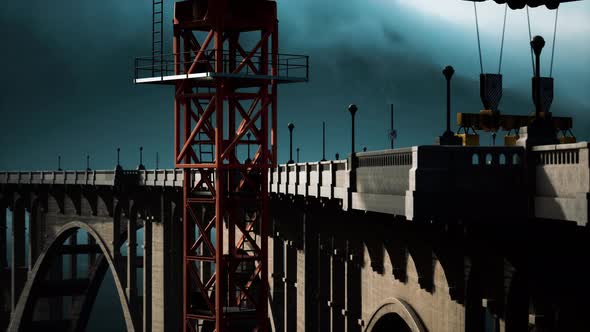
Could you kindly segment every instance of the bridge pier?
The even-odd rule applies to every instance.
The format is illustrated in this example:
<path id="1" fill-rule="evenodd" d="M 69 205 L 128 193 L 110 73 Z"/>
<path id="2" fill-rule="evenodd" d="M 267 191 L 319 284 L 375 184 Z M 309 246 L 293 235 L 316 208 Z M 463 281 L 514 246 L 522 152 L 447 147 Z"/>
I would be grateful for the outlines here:
<path id="1" fill-rule="evenodd" d="M 63 297 L 59 296 L 54 297 L 48 297 L 46 298 L 48 305 L 48 317 L 47 321 L 62 321 L 64 317 L 63 302 Z M 63 259 L 61 255 L 56 255 L 53 259 L 50 266 L 48 276 L 49 282 L 54 281 L 58 282 L 62 280 L 64 276 L 63 269 Z M 38 313 L 43 316 L 42 312 Z"/>
<path id="2" fill-rule="evenodd" d="M 283 279 L 285 266 L 284 259 L 284 242 L 280 237 L 279 228 L 277 227 L 277 223 L 274 223 L 274 229 L 272 241 L 269 241 L 269 247 L 272 246 L 272 275 L 270 279 L 271 281 L 272 293 L 271 310 L 275 331 L 276 332 L 284 332 L 285 312 L 285 288 Z"/>
<path id="3" fill-rule="evenodd" d="M 345 269 L 345 250 L 344 242 L 340 235 L 339 227 L 335 225 L 336 228 L 335 233 L 331 238 L 332 242 L 330 255 L 331 263 L 331 287 L 330 306 L 332 325 L 332 332 L 345 331 L 345 325 L 343 313 L 345 306 L 345 294 L 346 296 L 345 281 L 346 276 Z M 343 216 L 336 216 L 337 219 L 341 219 Z"/>
<path id="4" fill-rule="evenodd" d="M 25 205 L 22 199 L 17 199 L 14 205 L 12 213 L 11 254 L 12 252 L 11 263 L 11 311 L 14 312 L 26 280 L 25 249 L 26 244 L 25 239 Z"/>
<path id="5" fill-rule="evenodd" d="M 347 241 L 346 274 L 346 302 L 345 306 L 346 328 L 345 332 L 361 332 L 361 327 L 359 323 L 362 319 L 362 308 L 361 304 L 362 298 L 362 281 L 361 274 L 362 252 L 362 243 L 351 236 Z"/>
<path id="6" fill-rule="evenodd" d="M 182 275 L 182 253 L 181 249 L 182 243 L 182 230 L 180 220 L 175 216 L 171 201 L 163 196 L 161 200 L 162 207 L 161 211 L 160 222 L 151 224 L 151 243 L 149 253 L 151 257 L 151 290 L 151 322 L 150 327 L 152 331 L 177 331 L 181 329 L 182 301 L 181 295 Z"/>
<path id="7" fill-rule="evenodd" d="M 297 250 L 292 240 L 284 241 L 285 255 L 285 280 L 284 284 L 285 290 L 285 332 L 297 332 L 298 310 L 297 305 L 298 307 L 297 280 L 297 271 L 298 265 L 297 259 L 298 255 Z"/>
<path id="8" fill-rule="evenodd" d="M 31 205 L 29 217 L 29 225 L 28 234 L 29 236 L 27 241 L 28 251 L 27 262 L 28 272 L 30 273 L 33 269 L 35 263 L 39 254 L 39 238 L 40 234 L 38 225 L 43 222 L 43 219 L 45 214 L 42 207 L 40 205 L 40 199 L 37 197 Z M 30 276 L 26 277 L 29 278 Z"/>
<path id="9" fill-rule="evenodd" d="M 331 323 L 331 311 L 329 306 L 329 302 L 331 299 L 331 284 L 332 280 L 331 269 L 331 259 L 330 254 L 331 244 L 325 233 L 320 233 L 318 237 L 319 247 L 318 269 L 319 273 L 318 283 L 319 295 L 318 307 L 319 313 L 319 331 L 331 331 L 332 326 Z"/>
<path id="10" fill-rule="evenodd" d="M 318 326 L 319 314 L 318 310 L 319 288 L 319 273 L 318 269 L 319 245 L 317 227 L 316 223 L 320 221 L 314 217 L 315 208 L 309 203 L 303 215 L 303 243 L 303 251 L 297 253 L 303 258 L 302 267 L 298 272 L 298 288 L 303 294 L 298 295 L 298 307 L 303 306 L 302 310 L 299 310 L 298 314 L 305 318 L 302 325 L 301 331 L 318 331 Z"/>
<path id="11" fill-rule="evenodd" d="M 128 221 L 127 238 L 127 258 L 126 263 L 127 267 L 126 272 L 127 272 L 126 279 L 126 295 L 128 300 L 131 313 L 135 326 L 138 326 L 139 321 L 138 318 L 138 314 L 137 281 L 137 212 L 135 211 L 130 214 Z"/>
<path id="12" fill-rule="evenodd" d="M 152 222 L 144 220 L 144 233 L 143 254 L 143 297 L 143 332 L 151 332 L 152 318 L 152 271 Z"/>
<path id="13" fill-rule="evenodd" d="M 11 274 L 8 267 L 7 252 L 7 206 L 1 198 L 0 201 L 0 284 L 5 285 L 11 285 Z M 4 330 L 8 325 L 10 317 L 11 305 L 10 295 L 11 291 L 8 287 L 3 287 L 0 290 L 0 330 Z"/>

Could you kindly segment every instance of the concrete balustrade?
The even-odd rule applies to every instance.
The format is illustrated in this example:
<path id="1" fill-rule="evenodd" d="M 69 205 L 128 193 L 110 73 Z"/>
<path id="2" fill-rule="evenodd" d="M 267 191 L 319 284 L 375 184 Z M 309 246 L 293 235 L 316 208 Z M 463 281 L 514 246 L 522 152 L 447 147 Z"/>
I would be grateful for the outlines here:
<path id="1" fill-rule="evenodd" d="M 587 224 L 589 219 L 590 205 L 590 169 L 589 142 L 543 146 L 533 147 L 533 154 L 536 166 L 535 175 L 535 215 L 539 218 L 575 221 L 578 225 L 583 226 Z"/>

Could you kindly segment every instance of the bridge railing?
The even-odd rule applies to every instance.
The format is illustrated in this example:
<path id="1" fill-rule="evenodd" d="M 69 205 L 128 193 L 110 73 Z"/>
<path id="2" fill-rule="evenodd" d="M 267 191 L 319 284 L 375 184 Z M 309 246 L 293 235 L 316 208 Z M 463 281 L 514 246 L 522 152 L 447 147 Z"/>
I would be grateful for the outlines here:
<path id="1" fill-rule="evenodd" d="M 66 171 L 34 171 L 20 172 L 8 171 L 0 172 L 0 183 L 13 184 L 46 184 L 91 185 L 101 185 L 110 186 L 114 184 L 115 175 L 114 171 L 106 170 L 68 170 Z"/>
<path id="2" fill-rule="evenodd" d="M 578 225 L 586 225 L 590 217 L 590 155 L 589 150 L 590 144 L 585 142 L 570 144 L 550 145 L 533 147 L 533 156 L 536 167 L 535 206 L 535 216 L 543 218 L 575 221 Z"/>
<path id="3" fill-rule="evenodd" d="M 415 187 L 409 189 L 427 192 L 475 192 L 479 193 L 486 192 L 506 193 L 525 189 L 523 185 L 524 177 L 524 156 L 525 150 L 521 147 L 465 147 L 419 146 L 416 152 L 417 159 L 414 166 L 415 170 L 413 175 Z"/>
<path id="4" fill-rule="evenodd" d="M 533 148 L 534 155 L 537 171 L 537 179 L 536 194 L 541 196 L 562 197 L 574 197 L 582 193 L 590 192 L 588 149 L 587 143 L 577 143 L 573 144 L 542 146 Z"/>
<path id="5" fill-rule="evenodd" d="M 269 191 L 277 193 L 332 198 L 344 198 L 349 181 L 348 172 L 347 160 L 338 160 L 334 161 L 329 161 L 278 165 L 276 168 L 269 171 Z"/>
<path id="6" fill-rule="evenodd" d="M 409 173 L 414 161 L 414 150 L 412 147 L 389 150 L 376 151 L 357 153 L 356 184 L 356 191 L 360 192 L 376 194 L 404 195 L 409 186 Z"/>
<path id="7" fill-rule="evenodd" d="M 183 180 L 183 171 L 180 169 L 153 169 L 151 170 L 143 170 L 139 171 L 139 180 L 141 185 L 150 186 L 177 187 L 181 187 Z"/>

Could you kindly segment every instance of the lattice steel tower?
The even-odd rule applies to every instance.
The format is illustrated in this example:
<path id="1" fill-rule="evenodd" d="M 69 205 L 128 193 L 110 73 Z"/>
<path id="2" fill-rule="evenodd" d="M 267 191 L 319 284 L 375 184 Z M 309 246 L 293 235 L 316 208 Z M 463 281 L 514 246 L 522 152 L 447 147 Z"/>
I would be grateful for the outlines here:
<path id="1" fill-rule="evenodd" d="M 184 169 L 183 204 L 184 241 L 183 245 L 184 331 L 227 331 L 268 330 L 268 256 L 267 243 L 269 220 L 268 170 L 277 164 L 277 87 L 279 83 L 300 82 L 308 80 L 308 60 L 306 56 L 280 55 L 276 1 L 266 0 L 192 0 L 174 2 L 173 41 L 173 54 L 136 59 L 135 83 L 170 85 L 174 87 L 174 155 L 175 167 Z M 254 147 L 252 160 L 246 161 L 246 145 Z"/>

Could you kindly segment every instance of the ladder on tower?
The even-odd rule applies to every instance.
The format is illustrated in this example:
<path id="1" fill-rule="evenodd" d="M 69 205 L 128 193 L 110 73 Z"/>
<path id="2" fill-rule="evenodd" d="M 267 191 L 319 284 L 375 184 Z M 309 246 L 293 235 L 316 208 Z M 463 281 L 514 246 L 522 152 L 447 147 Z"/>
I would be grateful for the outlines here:
<path id="1" fill-rule="evenodd" d="M 159 77 L 160 76 L 164 76 L 165 74 L 163 66 L 163 27 L 164 9 L 163 0 L 153 0 L 152 15 L 152 76 L 156 76 L 157 73 Z"/>

